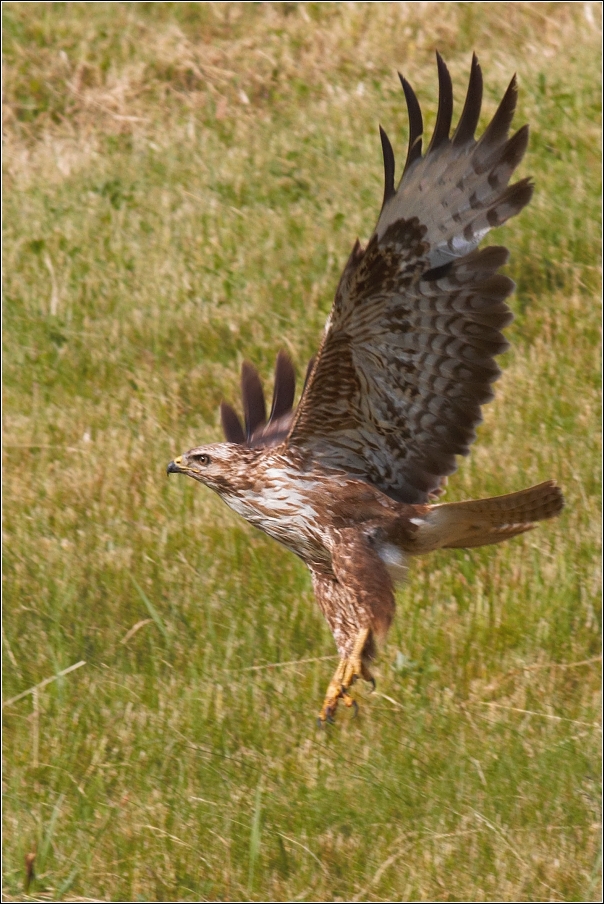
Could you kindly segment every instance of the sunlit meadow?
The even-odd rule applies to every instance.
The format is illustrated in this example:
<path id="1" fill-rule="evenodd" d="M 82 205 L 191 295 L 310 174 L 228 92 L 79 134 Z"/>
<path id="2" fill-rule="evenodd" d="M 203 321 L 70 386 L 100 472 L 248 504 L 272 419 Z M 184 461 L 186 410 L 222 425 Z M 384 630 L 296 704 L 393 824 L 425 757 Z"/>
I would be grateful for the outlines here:
<path id="1" fill-rule="evenodd" d="M 4 375 L 4 729 L 3 888 L 5 900 L 472 900 L 600 900 L 600 42 L 600 3 L 3 3 L 4 115 L 3 304 Z M 401 172 L 408 122 L 396 70 L 402 71 L 418 92 L 429 131 L 437 110 L 436 48 L 451 67 L 458 116 L 474 49 L 486 76 L 483 128 L 515 71 L 520 81 L 516 124 L 531 123 L 531 142 L 522 172 L 536 180 L 534 201 L 493 238 L 512 250 L 507 272 L 518 282 L 504 370 L 473 451 L 449 484 L 447 500 L 497 494 L 555 477 L 568 504 L 561 518 L 501 547 L 438 554 L 418 562 L 398 596 L 398 614 L 376 668 L 377 692 L 358 690 L 359 716 L 343 710 L 334 726 L 318 731 L 315 717 L 336 661 L 333 639 L 315 606 L 307 571 L 292 555 L 242 522 L 208 491 L 188 479 L 166 479 L 166 462 L 192 445 L 219 439 L 218 402 L 237 399 L 240 362 L 252 359 L 269 386 L 276 352 L 287 348 L 301 377 L 318 341 L 342 267 L 356 237 L 369 238 L 381 203 L 382 169 L 378 122 L 390 133 Z"/>

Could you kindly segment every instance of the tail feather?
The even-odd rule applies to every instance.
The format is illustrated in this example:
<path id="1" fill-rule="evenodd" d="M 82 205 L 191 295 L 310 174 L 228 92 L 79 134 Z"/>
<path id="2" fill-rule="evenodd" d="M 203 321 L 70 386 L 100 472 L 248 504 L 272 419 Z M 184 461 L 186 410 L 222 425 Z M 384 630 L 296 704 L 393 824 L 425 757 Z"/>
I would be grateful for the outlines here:
<path id="1" fill-rule="evenodd" d="M 442 548 L 469 548 L 498 543 L 534 528 L 537 522 L 557 516 L 562 511 L 564 500 L 561 490 L 553 480 L 511 494 L 480 500 L 440 504 L 431 506 L 423 524 L 418 530 L 417 547 L 421 546 L 422 550 Z"/>

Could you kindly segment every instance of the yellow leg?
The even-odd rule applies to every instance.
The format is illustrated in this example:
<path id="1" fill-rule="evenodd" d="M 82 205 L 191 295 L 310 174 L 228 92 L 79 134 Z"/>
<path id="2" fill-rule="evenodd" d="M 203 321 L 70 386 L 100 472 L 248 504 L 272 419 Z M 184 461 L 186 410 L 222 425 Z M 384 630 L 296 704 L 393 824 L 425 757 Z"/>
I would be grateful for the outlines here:
<path id="1" fill-rule="evenodd" d="M 356 706 L 356 703 L 347 691 L 357 678 L 361 677 L 375 685 L 374 679 L 362 659 L 362 654 L 370 634 L 370 628 L 365 628 L 360 630 L 357 635 L 351 655 L 341 660 L 328 687 L 323 706 L 319 716 L 319 723 L 332 722 L 340 698 L 347 707 Z"/>

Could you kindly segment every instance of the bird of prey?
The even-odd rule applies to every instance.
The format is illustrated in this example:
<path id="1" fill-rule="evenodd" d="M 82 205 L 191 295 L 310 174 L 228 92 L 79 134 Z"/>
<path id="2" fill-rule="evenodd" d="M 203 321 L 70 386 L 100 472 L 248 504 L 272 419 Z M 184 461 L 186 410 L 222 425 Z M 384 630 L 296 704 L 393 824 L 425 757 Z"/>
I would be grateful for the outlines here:
<path id="1" fill-rule="evenodd" d="M 339 701 L 356 707 L 349 689 L 358 677 L 373 682 L 370 664 L 394 617 L 394 584 L 405 577 L 409 557 L 441 548 L 467 548 L 499 543 L 533 528 L 536 522 L 559 515 L 564 503 L 561 491 L 552 480 L 504 496 L 449 504 L 435 503 L 460 454 L 467 455 L 481 417 L 481 406 L 493 398 L 492 384 L 501 375 L 494 359 L 509 346 L 501 332 L 513 319 L 505 300 L 515 288 L 511 280 L 497 271 L 509 258 L 505 247 L 477 247 L 487 232 L 522 211 L 534 190 L 529 178 L 509 183 L 527 148 L 528 126 L 508 136 L 518 93 L 514 76 L 492 120 L 478 141 L 475 137 L 482 101 L 482 73 L 474 54 L 465 104 L 455 130 L 451 132 L 453 97 L 449 70 L 437 53 L 439 96 L 436 124 L 425 154 L 422 149 L 423 122 L 419 103 L 408 81 L 399 75 L 408 107 L 409 143 L 403 174 L 395 187 L 395 158 L 388 135 L 380 128 L 385 180 L 382 206 L 374 232 L 364 248 L 357 239 L 342 274 L 317 355 L 309 365 L 300 401 L 294 409 L 294 367 L 285 352 L 277 356 L 272 407 L 267 419 L 263 389 L 255 367 L 245 362 L 242 368 L 243 425 L 233 408 L 223 402 L 221 416 L 226 442 L 197 447 L 169 462 L 168 473 L 183 473 L 213 489 L 237 513 L 297 554 L 310 570 L 315 596 L 332 632 L 341 658 L 319 713 L 319 723 L 332 721 Z"/>

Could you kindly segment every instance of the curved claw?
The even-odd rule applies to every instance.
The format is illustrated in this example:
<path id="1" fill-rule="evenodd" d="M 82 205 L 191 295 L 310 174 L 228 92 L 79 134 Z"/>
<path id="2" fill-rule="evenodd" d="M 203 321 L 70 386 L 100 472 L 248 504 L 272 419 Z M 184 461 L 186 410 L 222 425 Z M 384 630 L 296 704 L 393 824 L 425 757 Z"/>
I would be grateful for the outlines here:
<path id="1" fill-rule="evenodd" d="M 337 707 L 338 698 L 335 698 L 331 703 L 326 702 L 317 718 L 317 724 L 321 729 L 325 728 L 326 724 L 335 724 L 335 718 L 334 718 Z"/>
<path id="2" fill-rule="evenodd" d="M 327 691 L 322 709 L 319 715 L 319 721 L 322 726 L 327 722 L 333 722 L 338 703 L 340 698 L 348 708 L 353 707 L 356 715 L 359 707 L 349 693 L 350 688 L 360 677 L 372 684 L 372 689 L 375 690 L 375 681 L 363 659 L 363 655 L 371 632 L 369 628 L 359 629 L 351 654 L 341 659 Z"/>

